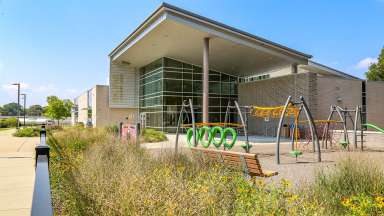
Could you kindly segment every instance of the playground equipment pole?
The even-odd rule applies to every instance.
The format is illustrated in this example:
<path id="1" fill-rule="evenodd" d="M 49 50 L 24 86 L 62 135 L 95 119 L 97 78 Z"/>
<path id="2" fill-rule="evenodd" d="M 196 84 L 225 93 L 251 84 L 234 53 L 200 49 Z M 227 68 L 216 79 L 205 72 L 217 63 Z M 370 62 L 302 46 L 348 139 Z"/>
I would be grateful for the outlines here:
<path id="1" fill-rule="evenodd" d="M 182 104 L 182 106 L 180 112 L 178 121 L 176 131 L 175 149 L 175 154 L 179 153 L 178 152 L 178 144 L 179 134 L 179 130 L 181 122 L 182 116 L 184 109 L 185 103 L 185 99 Z"/>
<path id="2" fill-rule="evenodd" d="M 330 110 L 331 111 L 330 114 L 327 119 L 326 127 L 323 134 L 323 138 L 325 135 L 325 147 L 327 150 L 328 146 L 328 135 L 329 131 L 330 121 L 332 118 L 335 108 L 333 105 L 331 105 Z M 324 147 L 324 140 L 322 142 Z M 331 141 L 330 144 L 332 143 Z"/>
<path id="3" fill-rule="evenodd" d="M 277 164 L 280 164 L 280 139 L 281 129 L 283 122 L 286 110 L 291 101 L 291 97 L 290 95 L 287 99 L 280 117 L 277 133 L 276 148 L 276 158 Z"/>
<path id="4" fill-rule="evenodd" d="M 321 153 L 320 144 L 318 138 L 317 132 L 315 126 L 313 118 L 310 112 L 307 104 L 302 95 L 300 98 L 300 99 L 302 103 L 304 110 L 309 121 L 310 127 L 311 129 L 312 127 L 312 142 L 316 142 L 316 145 L 318 153 L 318 162 L 321 162 Z"/>
<path id="5" fill-rule="evenodd" d="M 346 125 L 346 120 L 345 115 L 343 116 L 340 111 L 340 110 L 344 110 L 341 107 L 337 106 L 336 107 L 336 111 L 340 117 L 340 118 L 342 121 L 344 129 L 344 142 L 345 142 L 349 143 L 349 139 L 347 130 Z"/>
<path id="6" fill-rule="evenodd" d="M 355 113 L 354 129 L 353 133 L 354 137 L 354 148 L 356 149 L 358 148 L 357 143 L 357 125 L 359 110 L 359 106 L 356 106 Z"/>
<path id="7" fill-rule="evenodd" d="M 197 146 L 196 139 L 196 133 L 195 118 L 193 106 L 192 101 L 193 100 L 189 99 L 189 104 L 191 112 L 192 123 L 193 131 L 193 144 L 195 148 Z"/>
<path id="8" fill-rule="evenodd" d="M 241 110 L 237 102 L 238 101 L 234 101 L 235 105 L 240 117 L 240 119 L 244 129 L 244 134 L 246 137 L 246 144 L 245 149 L 248 154 L 250 150 L 250 149 L 248 137 L 247 128 L 246 122 L 245 122 L 241 112 Z"/>

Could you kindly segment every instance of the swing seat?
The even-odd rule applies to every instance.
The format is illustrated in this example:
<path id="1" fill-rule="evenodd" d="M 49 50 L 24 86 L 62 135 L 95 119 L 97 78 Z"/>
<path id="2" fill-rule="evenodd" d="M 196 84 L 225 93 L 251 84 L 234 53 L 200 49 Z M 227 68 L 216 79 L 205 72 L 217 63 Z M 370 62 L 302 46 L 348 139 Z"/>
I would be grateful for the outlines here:
<path id="1" fill-rule="evenodd" d="M 346 141 L 342 141 L 338 143 L 344 148 L 346 148 L 349 144 L 350 143 Z"/>
<path id="2" fill-rule="evenodd" d="M 303 154 L 303 152 L 298 150 L 293 150 L 295 151 L 292 151 L 289 153 L 293 156 L 297 158 L 299 156 Z"/>

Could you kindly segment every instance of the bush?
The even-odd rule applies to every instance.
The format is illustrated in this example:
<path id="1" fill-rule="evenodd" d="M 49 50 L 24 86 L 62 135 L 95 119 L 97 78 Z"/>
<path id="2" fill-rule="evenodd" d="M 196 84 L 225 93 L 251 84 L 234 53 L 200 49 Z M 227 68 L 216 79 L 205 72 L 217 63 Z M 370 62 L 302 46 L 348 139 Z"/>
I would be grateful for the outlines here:
<path id="1" fill-rule="evenodd" d="M 163 132 L 155 130 L 156 129 L 145 128 L 147 129 L 144 129 L 141 135 L 141 141 L 146 143 L 157 142 L 166 141 L 167 139 L 166 135 Z"/>
<path id="2" fill-rule="evenodd" d="M 24 127 L 26 128 L 21 128 L 14 133 L 13 136 L 20 137 L 35 137 L 40 135 L 40 131 L 41 129 L 37 127 Z"/>
<path id="3" fill-rule="evenodd" d="M 105 128 L 107 132 L 112 133 L 110 134 L 118 135 L 119 131 L 119 126 L 117 125 L 110 125 Z"/>
<path id="4" fill-rule="evenodd" d="M 308 194 L 308 198 L 323 202 L 330 215 L 342 215 L 351 213 L 348 205 L 345 205 L 349 199 L 355 202 L 354 208 L 358 206 L 363 207 L 364 203 L 370 202 L 378 197 L 382 197 L 384 194 L 384 173 L 379 166 L 370 160 L 361 158 L 347 157 L 339 162 L 332 170 L 325 172 L 325 170 L 321 170 L 317 172 L 315 182 L 307 188 L 303 193 Z"/>
<path id="5" fill-rule="evenodd" d="M 16 127 L 17 125 L 17 118 L 15 118 L 11 117 L 13 118 L 0 119 L 0 128 L 5 128 Z"/>
<path id="6" fill-rule="evenodd" d="M 318 205 L 313 205 L 290 191 L 290 187 L 288 181 L 283 181 L 279 184 L 268 184 L 262 180 L 246 180 L 241 172 L 231 170 L 214 163 L 200 163 L 200 160 L 192 160 L 187 156 L 183 155 L 177 156 L 170 154 L 164 154 L 154 158 L 146 151 L 129 144 L 122 144 L 115 138 L 104 131 L 88 129 L 81 130 L 67 129 L 56 133 L 48 139 L 51 149 L 50 171 L 53 202 L 55 214 L 60 215 L 308 215 L 321 214 L 322 210 Z"/>

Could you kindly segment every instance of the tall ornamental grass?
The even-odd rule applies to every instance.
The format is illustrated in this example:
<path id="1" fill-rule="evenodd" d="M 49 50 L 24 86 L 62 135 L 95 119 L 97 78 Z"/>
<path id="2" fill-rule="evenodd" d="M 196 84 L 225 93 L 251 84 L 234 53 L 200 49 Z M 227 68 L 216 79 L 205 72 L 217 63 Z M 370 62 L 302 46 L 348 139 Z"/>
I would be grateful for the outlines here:
<path id="1" fill-rule="evenodd" d="M 260 178 L 245 179 L 241 172 L 228 169 L 218 164 L 211 163 L 204 158 L 192 158 L 187 155 L 176 155 L 165 153 L 154 157 L 144 149 L 122 142 L 105 130 L 75 128 L 56 132 L 48 138 L 51 146 L 51 158 L 50 167 L 52 192 L 55 214 L 60 215 L 360 215 L 381 215 L 380 198 L 383 193 L 383 173 L 378 167 L 352 159 L 347 159 L 338 164 L 329 172 L 319 172 L 315 182 L 296 188 L 292 188 L 290 182 L 283 180 L 279 182 L 266 181 Z"/>

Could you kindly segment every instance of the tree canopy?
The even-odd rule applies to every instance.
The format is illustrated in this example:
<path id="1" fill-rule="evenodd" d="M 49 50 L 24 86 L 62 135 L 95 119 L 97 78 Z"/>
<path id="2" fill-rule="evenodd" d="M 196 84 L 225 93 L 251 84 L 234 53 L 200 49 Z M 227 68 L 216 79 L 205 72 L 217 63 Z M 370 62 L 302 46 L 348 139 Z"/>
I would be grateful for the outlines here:
<path id="1" fill-rule="evenodd" d="M 368 80 L 379 81 L 384 81 L 384 47 L 383 47 L 380 54 L 378 58 L 378 62 L 370 65 L 368 72 L 365 73 L 366 77 Z"/>
<path id="2" fill-rule="evenodd" d="M 20 113 L 21 115 L 23 110 L 21 104 L 19 107 L 17 103 L 9 103 L 4 105 L 2 106 L 4 107 L 0 108 L 0 114 L 3 116 L 17 116 L 18 112 L 18 108 L 20 111 Z"/>
<path id="3" fill-rule="evenodd" d="M 73 104 L 71 101 L 66 99 L 62 100 L 60 99 L 56 96 L 50 96 L 48 97 L 47 98 L 48 106 L 45 108 L 44 115 L 45 116 L 55 120 L 57 120 L 57 121 L 59 125 L 60 120 L 62 120 L 66 118 L 71 116 L 71 111 Z"/>
<path id="4" fill-rule="evenodd" d="M 44 108 L 40 105 L 31 105 L 27 110 L 26 112 L 28 116 L 41 116 L 43 114 Z"/>

